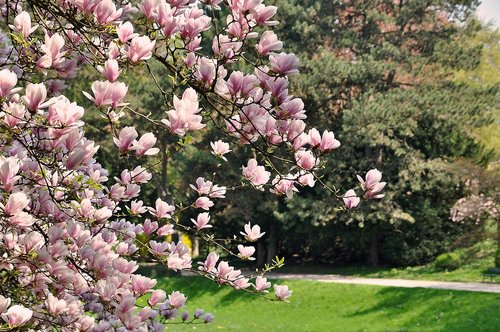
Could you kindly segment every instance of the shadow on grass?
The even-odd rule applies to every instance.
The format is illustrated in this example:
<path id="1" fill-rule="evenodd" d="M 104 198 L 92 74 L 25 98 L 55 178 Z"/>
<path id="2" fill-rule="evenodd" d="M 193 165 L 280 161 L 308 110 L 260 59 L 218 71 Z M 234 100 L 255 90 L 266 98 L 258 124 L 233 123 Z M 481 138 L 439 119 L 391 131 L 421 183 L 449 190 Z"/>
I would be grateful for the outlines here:
<path id="1" fill-rule="evenodd" d="M 377 317 L 382 321 L 400 321 L 401 331 L 429 331 L 429 327 L 434 331 L 500 331 L 500 295 L 441 290 L 425 289 L 413 289 L 386 287 L 377 292 L 377 302 L 362 310 L 358 310 L 350 315 L 355 320 L 364 320 L 369 317 Z"/>

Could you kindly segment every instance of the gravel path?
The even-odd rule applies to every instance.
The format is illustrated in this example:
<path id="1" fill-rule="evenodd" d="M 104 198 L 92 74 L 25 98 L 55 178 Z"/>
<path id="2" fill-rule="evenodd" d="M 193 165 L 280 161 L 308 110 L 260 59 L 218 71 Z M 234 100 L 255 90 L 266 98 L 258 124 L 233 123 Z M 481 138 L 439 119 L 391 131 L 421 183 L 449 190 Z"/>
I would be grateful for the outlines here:
<path id="1" fill-rule="evenodd" d="M 466 282 L 429 281 L 421 280 L 390 279 L 374 278 L 365 278 L 328 274 L 321 275 L 315 274 L 290 274 L 270 273 L 265 276 L 271 279 L 289 279 L 306 280 L 326 282 L 371 285 L 397 287 L 414 288 L 426 288 L 465 291 L 483 292 L 496 293 L 500 293 L 500 284 L 494 283 Z"/>

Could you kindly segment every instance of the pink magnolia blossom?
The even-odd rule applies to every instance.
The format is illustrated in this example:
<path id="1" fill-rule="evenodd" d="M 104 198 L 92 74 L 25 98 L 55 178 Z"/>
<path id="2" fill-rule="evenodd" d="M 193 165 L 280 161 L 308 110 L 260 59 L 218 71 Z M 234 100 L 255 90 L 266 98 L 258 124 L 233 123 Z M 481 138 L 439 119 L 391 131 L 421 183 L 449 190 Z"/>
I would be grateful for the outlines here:
<path id="1" fill-rule="evenodd" d="M 155 46 L 155 40 L 151 41 L 148 36 L 136 36 L 131 40 L 129 48 L 127 52 L 128 57 L 133 63 L 138 62 L 142 60 L 147 60 L 152 57 L 152 52 Z"/>
<path id="2" fill-rule="evenodd" d="M 270 178 L 271 173 L 265 170 L 265 166 L 258 166 L 256 159 L 250 159 L 248 162 L 246 168 L 244 165 L 242 168 L 242 172 L 243 176 L 251 182 L 255 187 L 260 187 L 268 182 Z"/>
<path id="3" fill-rule="evenodd" d="M 8 309 L 5 313 L 1 314 L 1 318 L 8 324 L 9 328 L 16 328 L 22 326 L 28 322 L 32 317 L 33 311 L 20 305 L 14 305 Z"/>
<path id="4" fill-rule="evenodd" d="M 280 106 L 280 110 L 278 111 L 277 116 L 282 119 L 293 119 L 302 120 L 307 118 L 306 113 L 304 109 L 304 104 L 302 100 L 298 98 L 292 98 L 294 99 L 284 101 Z"/>
<path id="5" fill-rule="evenodd" d="M 136 183 L 142 184 L 146 183 L 150 181 L 152 177 L 152 174 L 148 172 L 145 168 L 141 166 L 137 166 L 135 169 L 130 172 L 131 181 L 135 182 Z"/>
<path id="6" fill-rule="evenodd" d="M 263 4 L 259 4 L 251 11 L 254 19 L 257 25 L 264 26 L 273 26 L 279 24 L 279 22 L 277 21 L 270 21 L 271 18 L 275 15 L 277 11 L 277 7 L 273 6 L 266 6 Z"/>
<path id="7" fill-rule="evenodd" d="M 197 62 L 197 58 L 195 53 L 193 52 L 189 52 L 185 59 L 185 63 L 188 68 L 192 68 L 195 64 Z"/>
<path id="8" fill-rule="evenodd" d="M 96 106 L 98 106 L 109 105 L 111 102 L 109 98 L 109 91 L 110 85 L 108 81 L 95 81 L 92 85 L 92 91 L 94 95 L 95 96 L 93 96 L 88 93 L 84 91 L 82 91 L 85 96 L 92 101 L 93 101 Z"/>
<path id="9" fill-rule="evenodd" d="M 166 38 L 170 38 L 181 30 L 181 25 L 184 20 L 184 17 L 179 17 L 177 14 L 176 8 L 172 8 L 170 3 L 161 2 L 157 7 L 158 22 L 162 29 L 163 34 Z"/>
<path id="10" fill-rule="evenodd" d="M 128 91 L 128 86 L 127 86 L 122 82 L 114 82 L 109 84 L 108 93 L 108 98 L 110 101 L 111 106 L 114 108 L 127 105 L 126 103 L 122 103 L 122 101 L 126 95 Z"/>
<path id="11" fill-rule="evenodd" d="M 165 300 L 166 296 L 166 294 L 164 290 L 158 289 L 152 292 L 151 296 L 148 300 L 148 304 L 152 306 L 154 306 L 159 303 Z"/>
<path id="12" fill-rule="evenodd" d="M 269 281 L 268 283 L 266 277 L 258 276 L 255 281 L 255 289 L 257 290 L 255 291 L 268 293 L 267 289 L 271 287 L 271 283 Z"/>
<path id="13" fill-rule="evenodd" d="M 98 69 L 104 76 L 109 82 L 115 82 L 118 78 L 120 74 L 120 72 L 118 62 L 114 59 L 109 59 L 105 62 L 104 67 L 98 67 Z"/>
<path id="14" fill-rule="evenodd" d="M 120 132 L 118 138 L 114 137 L 113 140 L 115 144 L 119 149 L 122 154 L 127 152 L 127 151 L 131 150 L 133 145 L 136 141 L 135 139 L 138 137 L 138 134 L 134 127 L 124 127 Z"/>
<path id="15" fill-rule="evenodd" d="M 47 118 L 48 118 L 50 123 L 54 125 L 71 126 L 82 126 L 84 122 L 78 121 L 83 117 L 84 113 L 84 109 L 75 103 L 71 103 L 67 98 L 63 96 L 59 96 L 58 98 L 53 98 L 47 102 L 36 107 L 41 108 L 45 107 L 45 105 L 49 105 L 49 110 Z"/>
<path id="16" fill-rule="evenodd" d="M 313 174 L 311 173 L 307 173 L 299 176 L 298 181 L 302 186 L 306 186 L 306 185 L 310 187 L 314 187 L 316 180 Z"/>
<path id="17" fill-rule="evenodd" d="M 210 220 L 210 216 L 208 212 L 206 212 L 198 214 L 197 219 L 195 220 L 191 218 L 192 223 L 195 225 L 198 230 L 200 230 L 206 228 L 210 228 L 214 226 L 208 224 Z"/>
<path id="18" fill-rule="evenodd" d="M 227 82 L 227 87 L 229 94 L 233 97 L 242 97 L 242 98 L 250 96 L 259 90 L 257 89 L 259 81 L 256 76 L 251 74 L 249 75 L 245 75 L 239 71 L 234 71 L 230 76 Z"/>
<path id="19" fill-rule="evenodd" d="M 295 158 L 298 166 L 306 170 L 310 170 L 315 167 L 318 161 L 312 152 L 307 150 L 301 150 L 295 153 Z"/>
<path id="20" fill-rule="evenodd" d="M 280 195 L 285 194 L 290 200 L 293 196 L 294 192 L 298 192 L 298 190 L 295 186 L 296 183 L 293 176 L 289 174 L 283 178 L 279 176 L 277 176 L 273 179 L 272 183 L 273 187 L 270 191 L 271 192 Z"/>
<path id="21" fill-rule="evenodd" d="M 218 282 L 222 284 L 230 282 L 235 280 L 241 275 L 241 271 L 239 270 L 235 270 L 234 267 L 230 266 L 228 262 L 224 261 L 220 261 L 218 265 L 214 272 L 215 272 Z"/>
<path id="22" fill-rule="evenodd" d="M 159 198 L 158 198 L 155 203 L 155 209 L 151 209 L 151 214 L 153 214 L 157 219 L 170 218 L 171 218 L 171 214 L 170 213 L 174 211 L 175 207 L 171 205 L 170 205 Z"/>
<path id="23" fill-rule="evenodd" d="M 4 212 L 8 215 L 11 216 L 15 215 L 28 206 L 28 205 L 30 201 L 26 194 L 22 192 L 15 192 L 17 193 L 12 193 L 9 197 L 7 203 L 3 208 Z"/>
<path id="24" fill-rule="evenodd" d="M 146 220 L 142 226 L 143 231 L 144 233 L 149 235 L 155 232 L 158 228 L 158 223 L 156 222 L 152 222 L 151 220 L 147 219 Z"/>
<path id="25" fill-rule="evenodd" d="M 174 234 L 174 232 L 173 225 L 168 224 L 163 226 L 159 228 L 158 228 L 157 232 L 156 232 L 158 236 L 167 236 L 173 234 Z"/>
<path id="26" fill-rule="evenodd" d="M 141 275 L 134 275 L 132 278 L 132 289 L 133 291 L 138 293 L 139 294 L 143 294 L 145 293 L 155 286 L 157 282 L 155 279 L 148 278 Z"/>
<path id="27" fill-rule="evenodd" d="M 172 132 L 180 136 L 184 136 L 189 131 L 201 130 L 206 125 L 201 123 L 202 119 L 201 115 L 197 115 L 200 111 L 197 93 L 191 88 L 187 88 L 184 92 L 181 100 L 174 95 L 173 99 L 174 109 L 167 112 L 168 120 L 164 119 L 161 121 L 169 127 Z"/>
<path id="28" fill-rule="evenodd" d="M 333 133 L 326 130 L 323 133 L 322 138 L 317 129 L 313 128 L 313 129 L 309 130 L 310 145 L 311 145 L 313 149 L 319 148 L 323 152 L 328 152 L 339 147 L 340 143 L 335 137 Z"/>
<path id="29" fill-rule="evenodd" d="M 12 93 L 16 92 L 16 91 L 12 89 L 16 86 L 17 82 L 17 75 L 13 72 L 7 69 L 4 69 L 0 71 L 0 97 L 5 97 Z"/>
<path id="30" fill-rule="evenodd" d="M 241 277 L 233 281 L 232 285 L 235 289 L 239 290 L 241 289 L 245 289 L 251 286 L 252 285 L 249 281 L 249 279 L 244 277 Z"/>
<path id="31" fill-rule="evenodd" d="M 231 151 L 229 148 L 229 144 L 224 142 L 220 140 L 214 142 L 210 142 L 210 144 L 212 148 L 212 152 L 211 152 L 214 156 L 219 157 L 225 161 L 227 161 L 227 158 L 223 156 Z"/>
<path id="32" fill-rule="evenodd" d="M 251 223 L 249 223 L 244 225 L 244 231 L 246 232 L 240 232 L 244 237 L 245 235 L 245 239 L 250 242 L 255 242 L 265 234 L 265 232 L 260 233 L 260 226 L 258 225 L 251 226 Z"/>
<path id="33" fill-rule="evenodd" d="M 50 101 L 45 103 L 45 99 L 47 99 L 47 89 L 43 83 L 36 84 L 30 83 L 26 88 L 26 94 L 23 98 L 27 108 L 31 111 L 35 111 L 40 108 L 44 108 L 48 106 L 53 102 Z"/>
<path id="34" fill-rule="evenodd" d="M 346 209 L 352 209 L 356 207 L 357 207 L 360 202 L 360 198 L 358 197 L 353 189 L 350 189 L 344 194 L 343 199 Z"/>
<path id="35" fill-rule="evenodd" d="M 197 8 L 193 8 L 189 13 L 186 13 L 185 18 L 186 19 L 182 27 L 181 31 L 181 35 L 183 39 L 192 39 L 190 40 L 196 39 L 201 32 L 210 29 L 211 18 L 203 14 L 203 10 Z"/>
<path id="36" fill-rule="evenodd" d="M 386 182 L 381 182 L 382 177 L 382 173 L 376 169 L 371 169 L 373 170 L 368 171 L 366 175 L 365 180 L 358 175 L 357 176 L 363 190 L 364 190 L 366 198 L 371 199 L 377 199 L 382 198 L 386 195 L 380 193 L 384 188 L 386 186 Z"/>
<path id="37" fill-rule="evenodd" d="M 210 207 L 214 206 L 214 203 L 207 197 L 200 197 L 194 202 L 195 207 L 200 208 L 205 210 L 209 210 L 210 208 Z"/>
<path id="38" fill-rule="evenodd" d="M 250 257 L 255 253 L 255 247 L 251 246 L 248 246 L 238 245 L 237 248 L 239 252 L 237 256 L 243 259 L 254 260 L 256 259 L 254 257 Z"/>
<path id="39" fill-rule="evenodd" d="M 117 30 L 118 37 L 121 43 L 125 43 L 129 40 L 139 36 L 138 34 L 133 32 L 134 30 L 133 25 L 129 22 L 123 22 L 125 23 L 120 23 L 120 25 L 118 25 Z"/>
<path id="40" fill-rule="evenodd" d="M 19 160 L 15 157 L 10 157 L 6 158 L 0 155 L 0 181 L 1 187 L 4 191 L 9 192 L 11 191 L 16 182 L 20 177 L 18 174 L 20 168 L 20 164 Z"/>
<path id="41" fill-rule="evenodd" d="M 71 170 L 74 169 L 90 160 L 95 153 L 96 153 L 100 146 L 95 146 L 93 142 L 87 144 L 78 146 L 72 151 L 66 160 L 66 167 Z"/>
<path id="42" fill-rule="evenodd" d="M 339 147 L 342 144 L 337 140 L 336 140 L 334 135 L 333 132 L 328 132 L 330 131 L 324 130 L 322 138 L 321 143 L 319 147 L 322 152 L 328 152 Z"/>
<path id="43" fill-rule="evenodd" d="M 92 85 L 93 96 L 86 92 L 82 91 L 85 96 L 92 101 L 93 101 L 96 106 L 105 106 L 109 105 L 114 108 L 126 105 L 122 101 L 128 91 L 128 87 L 122 82 L 97 81 L 95 81 Z"/>
<path id="44" fill-rule="evenodd" d="M 52 68 L 50 67 L 57 68 L 63 63 L 64 59 L 65 51 L 62 51 L 65 41 L 63 37 L 57 33 L 56 33 L 51 36 L 45 34 L 45 42 L 40 49 L 46 54 L 41 57 L 37 63 L 37 66 L 43 69 Z"/>
<path id="45" fill-rule="evenodd" d="M 269 53 L 273 51 L 277 51 L 281 50 L 283 46 L 283 42 L 279 41 L 276 35 L 273 31 L 265 31 L 262 35 L 260 40 L 258 44 L 256 46 L 257 51 L 261 56 L 265 56 L 269 54 Z"/>
<path id="46" fill-rule="evenodd" d="M 111 59 L 115 59 L 119 58 L 122 54 L 122 49 L 118 46 L 116 42 L 113 42 L 109 47 L 107 54 L 108 58 Z"/>
<path id="47" fill-rule="evenodd" d="M 151 19 L 156 19 L 157 15 L 156 10 L 159 3 L 159 1 L 155 0 L 142 0 L 140 5 L 139 6 L 140 11 L 148 18 Z"/>
<path id="48" fill-rule="evenodd" d="M 138 156 L 144 156 L 144 155 L 148 156 L 157 154 L 160 150 L 157 148 L 152 148 L 155 144 L 157 139 L 156 138 L 152 133 L 145 133 L 138 141 L 134 141 L 131 149 L 135 151 Z"/>
<path id="49" fill-rule="evenodd" d="M 174 308 L 179 308 L 184 306 L 187 299 L 184 294 L 183 294 L 178 291 L 174 291 L 168 296 L 168 300 L 171 307 Z"/>
<path id="50" fill-rule="evenodd" d="M 139 215 L 143 213 L 147 212 L 147 208 L 143 206 L 143 201 L 132 201 L 129 210 L 130 213 L 134 215 Z"/>
<path id="51" fill-rule="evenodd" d="M 10 223 L 14 226 L 16 226 L 22 229 L 22 228 L 26 228 L 34 224 L 36 220 L 35 219 L 32 215 L 26 212 L 22 211 L 21 211 L 10 217 L 9 218 Z"/>
<path id="52" fill-rule="evenodd" d="M 117 123 L 121 117 L 122 117 L 126 114 L 122 111 L 121 111 L 117 113 L 114 111 L 109 111 L 106 116 L 102 115 L 102 117 L 107 118 L 112 123 Z"/>
<path id="53" fill-rule="evenodd" d="M 289 76 L 299 73 L 298 66 L 299 68 L 299 60 L 296 55 L 292 53 L 288 54 L 284 53 L 282 53 L 275 55 L 270 55 L 269 58 L 271 66 L 272 71 L 281 75 L 285 75 Z"/>
<path id="54" fill-rule="evenodd" d="M 138 317 L 139 315 L 141 321 L 146 321 L 146 320 L 155 318 L 158 314 L 159 313 L 155 310 L 147 306 L 143 308 L 142 308 L 138 314 Z"/>
<path id="55" fill-rule="evenodd" d="M 5 298 L 4 296 L 0 295 L 0 314 L 6 311 L 8 307 L 9 307 L 11 303 L 11 299 L 9 298 Z"/>
<path id="56" fill-rule="evenodd" d="M 235 57 L 236 54 L 240 53 L 241 49 L 243 45 L 240 41 L 232 41 L 231 38 L 225 35 L 219 35 L 213 38 L 212 48 L 216 57 L 220 57 L 228 60 L 226 61 L 231 62 L 230 60 Z"/>
<path id="57" fill-rule="evenodd" d="M 24 11 L 23 11 L 17 15 L 14 20 L 13 25 L 9 26 L 16 32 L 18 32 L 22 34 L 25 38 L 27 37 L 35 31 L 38 27 L 38 25 L 32 26 L 31 19 L 31 18 L 28 12 Z"/>
<path id="58" fill-rule="evenodd" d="M 215 270 L 215 267 L 219 259 L 219 255 L 217 253 L 213 252 L 211 252 L 207 257 L 204 263 L 200 262 L 197 264 L 203 265 L 197 269 L 210 273 Z"/>
<path id="59" fill-rule="evenodd" d="M 210 313 L 206 313 L 204 317 L 203 318 L 204 322 L 207 323 L 212 322 L 214 320 L 214 316 Z"/>
<path id="60" fill-rule="evenodd" d="M 92 13 L 99 2 L 96 0 L 72 0 L 72 3 L 77 6 L 80 10 L 86 13 Z"/>
<path id="61" fill-rule="evenodd" d="M 208 195 L 211 191 L 213 186 L 213 182 L 211 181 L 207 181 L 203 178 L 202 177 L 198 177 L 196 181 L 196 186 L 190 183 L 190 187 L 194 190 L 200 195 Z"/>
<path id="62" fill-rule="evenodd" d="M 211 189 L 209 195 L 210 198 L 225 198 L 225 194 L 227 189 L 225 186 L 219 186 L 216 184 L 214 184 Z"/>
<path id="63" fill-rule="evenodd" d="M 64 313 L 69 310 L 67 303 L 64 299 L 59 299 L 54 296 L 50 293 L 49 294 L 45 302 L 46 305 L 49 312 L 50 313 L 54 315 L 58 315 Z"/>
<path id="64" fill-rule="evenodd" d="M 136 184 L 128 184 L 126 186 L 123 198 L 128 200 L 132 198 L 134 198 L 138 196 L 140 192 L 140 186 Z"/>
<path id="65" fill-rule="evenodd" d="M 166 252 L 169 247 L 168 243 L 166 242 L 158 242 L 151 240 L 149 243 L 150 249 L 153 254 L 157 256 L 167 255 L 167 252 Z"/>
<path id="66" fill-rule="evenodd" d="M 283 301 L 284 301 L 292 295 L 293 291 L 288 289 L 288 286 L 284 285 L 274 285 L 274 288 L 275 294 L 278 300 Z"/>
<path id="67" fill-rule="evenodd" d="M 97 20 L 100 24 L 104 24 L 111 23 L 115 21 L 121 17 L 123 10 L 121 8 L 117 10 L 115 5 L 112 0 L 102 0 L 98 2 L 98 5 L 94 9 L 94 14 Z"/>

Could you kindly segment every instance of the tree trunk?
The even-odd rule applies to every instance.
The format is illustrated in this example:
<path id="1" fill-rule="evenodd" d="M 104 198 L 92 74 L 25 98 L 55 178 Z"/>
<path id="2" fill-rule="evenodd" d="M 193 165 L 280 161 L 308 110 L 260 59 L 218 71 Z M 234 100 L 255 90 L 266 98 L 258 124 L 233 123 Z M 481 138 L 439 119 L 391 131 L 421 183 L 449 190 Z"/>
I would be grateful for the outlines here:
<path id="1" fill-rule="evenodd" d="M 198 238 L 196 236 L 192 236 L 192 257 L 198 257 L 200 255 L 199 242 Z"/>
<path id="2" fill-rule="evenodd" d="M 277 221 L 273 220 L 270 224 L 269 237 L 268 235 L 267 244 L 267 258 L 266 260 L 267 264 L 272 264 L 273 259 L 275 258 L 278 252 L 278 240 Z"/>
<path id="3" fill-rule="evenodd" d="M 380 263 L 379 248 L 379 236 L 376 232 L 372 237 L 370 243 L 369 261 L 371 266 L 374 267 L 378 267 Z"/>
<path id="4" fill-rule="evenodd" d="M 372 226 L 376 228 L 375 229 L 371 237 L 370 242 L 370 246 L 369 261 L 371 266 L 376 267 L 380 266 L 380 255 L 379 250 L 381 237 L 380 228 L 383 226 L 378 222 Z M 377 145 L 373 151 L 372 157 L 376 165 L 382 166 L 383 158 L 383 150 L 381 145 Z M 384 135 L 385 134 L 381 133 L 381 142 L 383 139 Z M 380 222 L 386 222 L 385 220 Z"/>
<path id="5" fill-rule="evenodd" d="M 263 267 L 266 262 L 266 247 L 264 242 L 262 239 L 257 242 L 257 265 L 259 268 Z"/>

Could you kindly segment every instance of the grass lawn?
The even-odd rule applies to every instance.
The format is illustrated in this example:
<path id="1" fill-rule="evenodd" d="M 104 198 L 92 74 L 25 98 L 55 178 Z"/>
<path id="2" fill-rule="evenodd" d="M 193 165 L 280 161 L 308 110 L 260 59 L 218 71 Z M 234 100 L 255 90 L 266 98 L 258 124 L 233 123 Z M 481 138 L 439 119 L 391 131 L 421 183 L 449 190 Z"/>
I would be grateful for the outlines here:
<path id="1" fill-rule="evenodd" d="M 169 330 L 176 331 L 335 331 L 451 331 L 455 332 L 492 331 L 500 331 L 500 294 L 493 294 L 438 290 L 414 289 L 326 283 L 306 281 L 289 281 L 285 282 L 295 291 L 289 303 L 267 301 L 245 293 L 235 291 L 227 287 L 218 287 L 215 283 L 199 277 L 165 277 L 158 280 L 158 286 L 168 291 L 178 289 L 184 292 L 188 298 L 188 310 L 192 314 L 197 307 L 215 314 L 215 321 L 207 325 L 171 325 Z"/>

